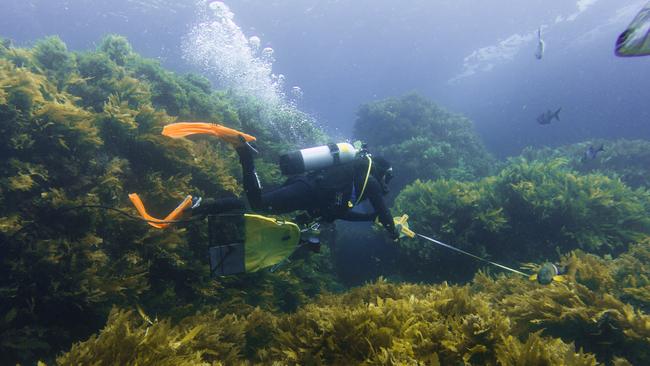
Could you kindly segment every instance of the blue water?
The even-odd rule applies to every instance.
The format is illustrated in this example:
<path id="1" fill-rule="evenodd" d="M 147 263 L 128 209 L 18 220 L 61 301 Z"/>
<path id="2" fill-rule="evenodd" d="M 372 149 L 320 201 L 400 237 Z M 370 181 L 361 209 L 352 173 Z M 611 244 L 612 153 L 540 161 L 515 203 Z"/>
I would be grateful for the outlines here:
<path id="1" fill-rule="evenodd" d="M 646 1 L 640 0 L 495 0 L 487 2 L 472 0 L 413 0 L 404 2 L 380 0 L 285 0 L 263 1 L 242 0 L 225 2 L 233 14 L 233 20 L 245 37 L 258 36 L 262 47 L 273 47 L 273 73 L 285 75 L 285 81 L 280 87 L 287 91 L 298 85 L 304 94 L 296 103 L 299 108 L 311 114 L 335 137 L 349 137 L 360 104 L 413 91 L 420 93 L 448 109 L 471 117 L 489 150 L 501 156 L 518 154 L 524 146 L 558 145 L 598 137 L 614 138 L 629 137 L 650 138 L 650 113 L 646 105 L 650 95 L 650 58 L 620 59 L 612 55 L 615 39 Z M 106 2 L 87 0 L 3 0 L 0 4 L 0 34 L 24 46 L 46 35 L 59 35 L 72 50 L 91 49 L 107 32 L 128 36 L 136 51 L 146 56 L 160 59 L 165 66 L 174 70 L 200 72 L 211 76 L 217 87 L 222 80 L 187 57 L 182 44 L 208 4 L 200 1 L 124 0 Z M 539 113 L 562 106 L 561 121 L 548 126 L 538 126 L 534 120 Z M 536 42 L 532 34 L 543 25 L 547 51 L 540 62 L 534 56 Z"/>

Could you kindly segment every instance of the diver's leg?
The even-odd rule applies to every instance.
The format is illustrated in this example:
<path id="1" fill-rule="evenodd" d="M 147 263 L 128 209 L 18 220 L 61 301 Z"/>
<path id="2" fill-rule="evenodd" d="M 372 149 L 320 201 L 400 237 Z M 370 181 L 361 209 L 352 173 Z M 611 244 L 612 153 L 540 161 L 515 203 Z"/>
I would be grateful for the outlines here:
<path id="1" fill-rule="evenodd" d="M 240 159 L 240 163 L 242 167 L 243 184 L 245 193 L 252 208 L 257 209 L 262 208 L 262 187 L 254 165 L 253 153 L 256 152 L 252 146 L 244 142 L 239 146 L 236 149 Z"/>
<path id="2" fill-rule="evenodd" d="M 245 192 L 251 208 L 255 210 L 261 210 L 273 213 L 285 213 L 300 210 L 307 210 L 314 206 L 315 198 L 314 186 L 309 182 L 307 178 L 297 178 L 289 181 L 282 186 L 274 190 L 263 193 L 260 181 L 255 168 L 253 156 L 257 151 L 254 147 L 243 141 L 236 149 L 239 156 L 242 168 L 243 182 Z"/>
<path id="3" fill-rule="evenodd" d="M 220 214 L 233 211 L 244 211 L 246 207 L 244 202 L 241 199 L 233 197 L 227 197 L 229 198 L 213 199 L 207 199 L 203 200 L 200 204 L 191 210 L 192 215 L 213 215 Z"/>
<path id="4" fill-rule="evenodd" d="M 316 193 L 314 187 L 308 180 L 300 178 L 289 181 L 279 188 L 266 192 L 261 195 L 260 205 L 259 209 L 270 213 L 279 214 L 300 210 L 309 210 L 315 207 L 316 203 Z"/>

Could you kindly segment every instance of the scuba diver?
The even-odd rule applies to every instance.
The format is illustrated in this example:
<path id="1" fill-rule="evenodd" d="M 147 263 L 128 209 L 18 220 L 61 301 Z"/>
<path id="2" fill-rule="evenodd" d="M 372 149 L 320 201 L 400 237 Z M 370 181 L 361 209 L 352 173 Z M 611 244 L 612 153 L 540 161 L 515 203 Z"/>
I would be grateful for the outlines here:
<path id="1" fill-rule="evenodd" d="M 145 222 L 159 230 L 173 224 L 202 220 L 207 217 L 208 225 L 208 255 L 211 276 L 223 276 L 257 271 L 268 268 L 272 272 L 308 251 L 320 252 L 319 221 L 333 222 L 338 219 L 353 221 L 371 221 L 378 219 L 393 240 L 398 241 L 401 237 L 418 238 L 530 279 L 544 285 L 564 281 L 564 269 L 552 264 L 544 264 L 535 274 L 531 275 L 471 253 L 411 230 L 407 221 L 408 215 L 392 218 L 383 198 L 388 192 L 388 185 L 393 176 L 391 164 L 384 158 L 372 156 L 363 144 L 359 150 L 349 143 L 331 144 L 294 151 L 280 157 L 280 170 L 290 178 L 279 188 L 263 192 L 254 164 L 254 156 L 259 153 L 253 143 L 255 137 L 222 125 L 198 122 L 179 122 L 164 126 L 162 134 L 174 138 L 200 134 L 215 136 L 235 147 L 242 167 L 244 188 L 250 208 L 264 213 L 283 214 L 295 211 L 308 211 L 308 219 L 300 218 L 301 224 L 248 212 L 245 200 L 237 198 L 205 199 L 189 195 L 162 220 L 149 215 L 137 193 L 129 193 L 129 198 L 142 217 L 137 217 L 118 209 L 102 206 L 84 206 L 109 209 Z M 353 209 L 368 199 L 375 210 L 369 213 L 359 212 Z M 194 217 L 188 220 L 176 220 L 187 211 Z"/>
<path id="2" fill-rule="evenodd" d="M 398 240 L 400 234 L 382 197 L 389 192 L 388 185 L 393 176 L 391 164 L 385 158 L 372 156 L 364 146 L 358 153 L 352 145 L 345 143 L 333 144 L 297 151 L 281 156 L 280 165 L 282 172 L 287 175 L 291 175 L 283 185 L 273 190 L 263 191 L 254 163 L 254 156 L 259 153 L 255 146 L 240 135 L 239 143 L 234 145 L 239 157 L 242 168 L 244 188 L 249 205 L 254 210 L 269 214 L 282 214 L 300 210 L 307 211 L 310 216 L 329 222 L 339 219 L 349 221 L 373 221 L 378 219 L 393 240 Z M 193 204 L 188 210 L 193 215 L 213 215 L 246 209 L 245 202 L 238 198 L 203 199 L 195 197 Z M 367 200 L 371 202 L 375 212 L 366 213 L 354 211 L 353 207 Z"/>
<path id="3" fill-rule="evenodd" d="M 164 229 L 170 225 L 207 219 L 208 253 L 211 275 L 220 276 L 258 271 L 269 267 L 272 272 L 306 249 L 313 252 L 320 252 L 320 221 L 332 222 L 338 219 L 353 221 L 371 221 L 378 219 L 394 241 L 398 241 L 401 235 L 416 235 L 408 230 L 407 215 L 393 219 L 382 197 L 388 193 L 388 185 L 392 177 L 392 169 L 388 161 L 380 157 L 373 157 L 363 145 L 359 150 L 349 143 L 331 144 L 294 151 L 280 157 L 280 170 L 290 178 L 279 188 L 263 192 L 254 164 L 254 156 L 259 152 L 252 143 L 255 137 L 222 125 L 202 122 L 178 122 L 164 126 L 162 135 L 173 138 L 181 138 L 191 135 L 212 135 L 234 146 L 238 154 L 243 173 L 243 183 L 247 200 L 233 197 L 217 199 L 204 199 L 189 195 L 162 220 L 149 215 L 137 192 L 129 194 L 129 198 L 141 216 L 141 220 L 158 229 Z M 309 213 L 298 216 L 299 224 L 250 212 L 245 201 L 252 210 L 268 214 L 283 214 L 295 211 L 305 211 Z M 356 212 L 353 208 L 366 200 L 371 201 L 374 211 L 369 213 Z M 194 217 L 182 220 L 177 219 L 188 212 Z M 117 211 L 133 218 L 128 212 Z"/>

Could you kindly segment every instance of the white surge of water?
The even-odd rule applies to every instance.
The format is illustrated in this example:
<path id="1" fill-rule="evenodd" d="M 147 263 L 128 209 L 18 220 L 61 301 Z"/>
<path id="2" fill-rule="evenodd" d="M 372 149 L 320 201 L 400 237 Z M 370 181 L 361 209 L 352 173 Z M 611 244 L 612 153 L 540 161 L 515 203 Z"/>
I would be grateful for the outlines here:
<path id="1" fill-rule="evenodd" d="M 299 86 L 293 86 L 288 94 L 284 92 L 285 76 L 281 74 L 274 74 L 272 70 L 274 60 L 274 50 L 269 47 L 262 48 L 262 40 L 257 36 L 246 37 L 242 30 L 234 21 L 234 14 L 226 4 L 220 1 L 199 0 L 198 5 L 198 20 L 186 36 L 182 46 L 184 58 L 198 67 L 217 82 L 219 86 L 232 90 L 237 96 L 252 97 L 262 105 L 260 116 L 265 123 L 272 125 L 278 129 L 289 129 L 280 132 L 291 136 L 295 143 L 303 139 L 299 132 L 305 124 L 313 124 L 313 118 L 297 109 L 297 104 L 304 94 Z"/>
<path id="2" fill-rule="evenodd" d="M 224 2 L 200 0 L 198 4 L 199 20 L 191 29 L 185 39 L 183 47 L 183 52 L 185 59 L 197 65 L 205 72 L 216 78 L 220 86 L 231 89 L 244 95 L 253 96 L 267 104 L 276 105 L 287 102 L 287 97 L 283 91 L 284 87 L 285 76 L 281 74 L 277 75 L 272 72 L 274 50 L 269 47 L 261 48 L 261 39 L 257 36 L 246 37 L 242 30 L 234 20 L 234 14 Z"/>
<path id="3" fill-rule="evenodd" d="M 183 48 L 184 57 L 191 62 L 201 67 L 203 71 L 208 73 L 215 77 L 222 86 L 233 89 L 244 94 L 255 96 L 268 103 L 276 104 L 280 103 L 282 94 L 280 87 L 272 74 L 273 50 L 266 47 L 260 54 L 256 53 L 262 43 L 258 37 L 247 38 L 234 20 L 234 15 L 227 5 L 219 1 L 199 1 L 199 21 L 192 28 L 186 38 Z"/>

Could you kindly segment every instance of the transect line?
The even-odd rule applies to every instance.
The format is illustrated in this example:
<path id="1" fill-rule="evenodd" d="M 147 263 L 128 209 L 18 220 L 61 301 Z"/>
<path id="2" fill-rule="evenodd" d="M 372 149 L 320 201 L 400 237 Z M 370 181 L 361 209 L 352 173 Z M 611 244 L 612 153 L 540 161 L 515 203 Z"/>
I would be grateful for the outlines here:
<path id="1" fill-rule="evenodd" d="M 458 252 L 464 254 L 473 258 L 493 265 L 498 267 L 512 272 L 524 276 L 529 277 L 529 275 L 520 271 L 514 269 L 491 261 L 468 252 L 462 250 L 427 236 L 420 234 L 416 233 L 416 235 L 424 239 L 444 247 Z"/>

